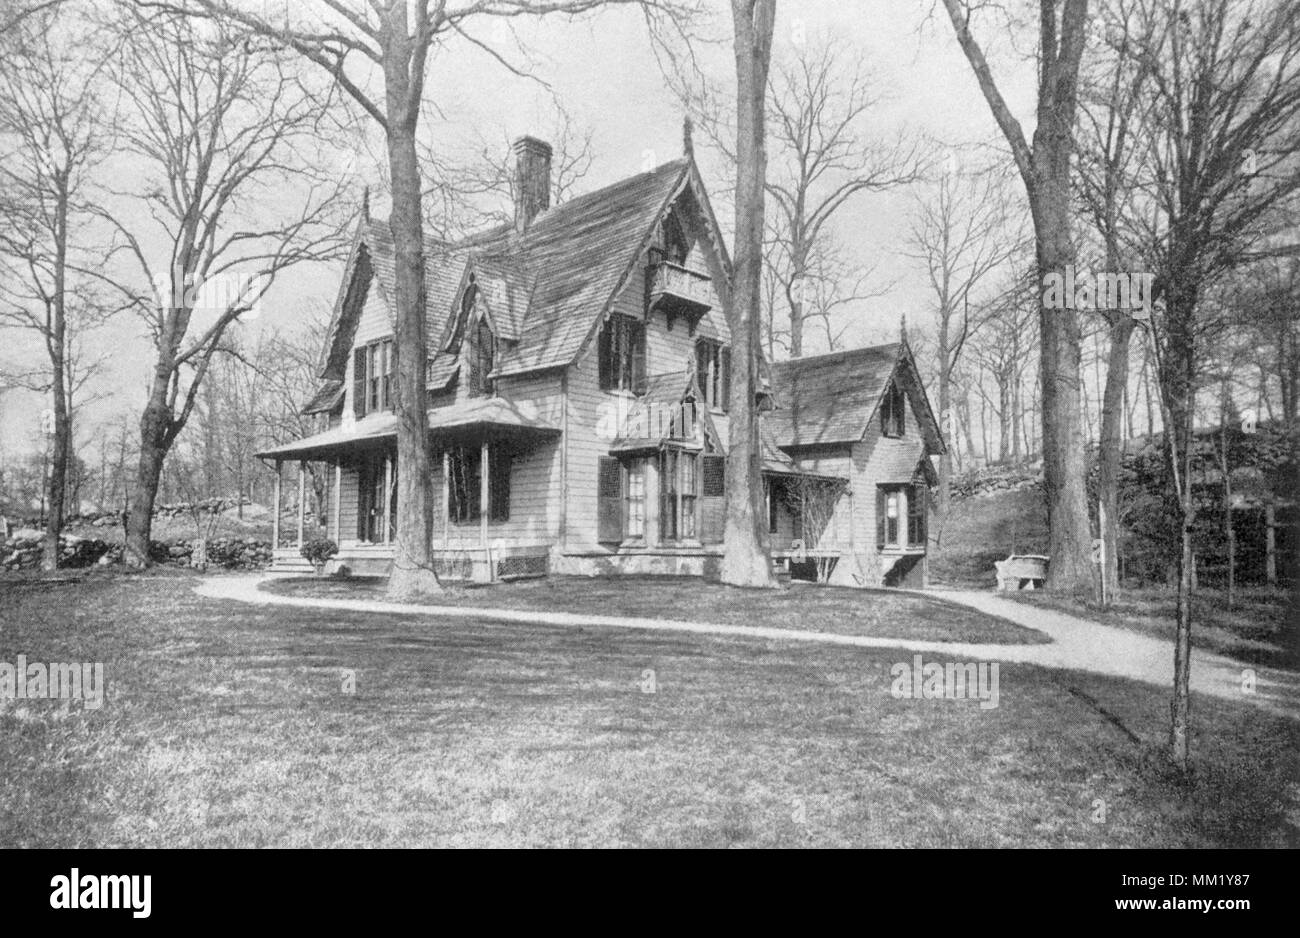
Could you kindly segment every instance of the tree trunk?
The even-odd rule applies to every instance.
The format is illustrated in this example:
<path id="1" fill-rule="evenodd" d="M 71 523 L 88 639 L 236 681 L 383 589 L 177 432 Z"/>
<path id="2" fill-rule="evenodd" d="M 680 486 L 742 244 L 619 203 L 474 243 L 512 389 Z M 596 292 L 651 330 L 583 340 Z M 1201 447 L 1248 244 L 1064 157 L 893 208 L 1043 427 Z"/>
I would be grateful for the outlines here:
<path id="1" fill-rule="evenodd" d="M 426 388 L 425 265 L 421 211 L 421 184 L 415 142 L 419 100 L 411 101 L 410 57 L 404 8 L 392 14 L 401 24 L 390 29 L 384 64 L 388 121 L 387 140 L 392 190 L 392 209 L 389 222 L 395 248 L 396 325 L 395 330 L 397 437 L 397 525 L 393 566 L 388 586 L 388 596 L 407 602 L 442 591 L 432 563 L 432 470 L 428 437 Z"/>
<path id="2" fill-rule="evenodd" d="M 168 432 L 171 420 L 170 409 L 166 404 L 167 372 L 165 365 L 159 365 L 154 390 L 142 416 L 140 425 L 141 441 L 136 480 L 125 522 L 126 534 L 123 560 L 129 567 L 144 568 L 150 565 L 149 546 L 151 537 L 154 506 L 158 491 L 162 469 L 169 443 Z"/>
<path id="3" fill-rule="evenodd" d="M 763 489 L 756 394 L 759 384 L 760 339 L 758 331 L 762 265 L 766 164 L 764 113 L 776 0 L 732 0 L 738 97 L 736 210 L 734 276 L 724 304 L 733 344 L 728 453 L 726 463 L 724 551 L 720 580 L 728 585 L 772 588 L 776 586 L 764 530 Z"/>
<path id="4" fill-rule="evenodd" d="M 1079 404 L 1081 333 L 1078 312 L 1071 309 L 1053 309 L 1044 304 L 1040 308 L 1042 416 L 1042 448 L 1048 517 L 1050 566 L 1047 586 L 1052 590 L 1081 595 L 1094 593 L 1094 572 L 1091 560 L 1091 533 L 1086 497 L 1085 449 Z M 1039 283 L 1045 283 L 1048 273 L 1061 274 L 1076 261 L 1070 230 L 1068 143 L 1065 147 L 1066 168 L 1054 173 L 1039 172 L 1039 191 L 1033 203 Z M 1049 148 L 1040 141 L 1035 149 L 1040 155 Z M 1035 162 L 1048 162 L 1047 156 L 1039 156 Z"/>
<path id="5" fill-rule="evenodd" d="M 51 367 L 54 424 L 53 447 L 48 484 L 46 526 L 41 566 L 45 572 L 57 570 L 60 555 L 59 540 L 64 520 L 67 474 L 71 445 L 71 435 L 66 368 L 66 310 L 65 301 L 67 258 L 67 228 L 68 196 L 65 176 L 60 173 L 55 223 L 55 288 L 50 310 L 51 319 L 49 333 L 46 338 Z"/>
<path id="6" fill-rule="evenodd" d="M 1100 523 L 1104 554 L 1102 572 L 1104 588 L 1103 595 L 1107 603 L 1114 601 L 1118 585 L 1119 478 L 1121 469 L 1122 431 L 1125 390 L 1127 385 L 1130 338 L 1134 328 L 1133 318 L 1121 311 L 1112 322 L 1110 330 L 1111 335 L 1102 407 L 1099 447 L 1099 467 L 1098 498 L 1104 510 L 1101 514 Z"/>

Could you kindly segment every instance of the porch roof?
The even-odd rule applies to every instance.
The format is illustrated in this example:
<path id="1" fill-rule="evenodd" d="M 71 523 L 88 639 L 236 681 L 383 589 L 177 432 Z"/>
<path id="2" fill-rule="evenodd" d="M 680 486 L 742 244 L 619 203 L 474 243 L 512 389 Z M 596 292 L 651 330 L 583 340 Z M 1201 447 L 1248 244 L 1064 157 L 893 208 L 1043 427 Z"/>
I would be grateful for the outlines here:
<path id="1" fill-rule="evenodd" d="M 559 428 L 546 421 L 530 406 L 494 398 L 479 398 L 428 411 L 428 424 L 431 431 L 447 433 L 491 427 L 545 434 L 560 433 Z M 260 458 L 293 458 L 306 460 L 340 454 L 383 440 L 396 438 L 397 418 L 395 414 L 388 413 L 368 417 L 348 427 L 339 427 L 254 454 Z"/>

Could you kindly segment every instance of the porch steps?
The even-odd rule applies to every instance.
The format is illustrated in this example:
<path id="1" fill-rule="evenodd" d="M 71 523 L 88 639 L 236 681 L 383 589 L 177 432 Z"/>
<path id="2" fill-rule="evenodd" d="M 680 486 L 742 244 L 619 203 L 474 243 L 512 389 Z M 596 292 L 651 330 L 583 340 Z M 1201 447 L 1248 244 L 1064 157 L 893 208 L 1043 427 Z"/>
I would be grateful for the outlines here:
<path id="1" fill-rule="evenodd" d="M 278 549 L 273 552 L 273 559 L 269 571 L 275 573 L 289 573 L 312 574 L 316 571 L 313 565 L 299 554 L 296 550 L 288 549 Z"/>

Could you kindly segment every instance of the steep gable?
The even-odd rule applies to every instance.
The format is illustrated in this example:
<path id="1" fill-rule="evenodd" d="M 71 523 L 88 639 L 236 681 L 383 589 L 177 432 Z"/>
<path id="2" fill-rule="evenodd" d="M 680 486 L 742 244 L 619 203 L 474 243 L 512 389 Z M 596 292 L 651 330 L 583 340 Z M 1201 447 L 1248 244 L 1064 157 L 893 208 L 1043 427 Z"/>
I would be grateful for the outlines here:
<path id="1" fill-rule="evenodd" d="M 762 416 L 769 424 L 778 447 L 787 448 L 850 444 L 862 440 L 871 421 L 876 417 L 884 392 L 897 377 L 903 381 L 913 413 L 932 453 L 943 453 L 944 445 L 906 342 L 900 342 L 774 363 L 771 370 L 775 408 Z"/>

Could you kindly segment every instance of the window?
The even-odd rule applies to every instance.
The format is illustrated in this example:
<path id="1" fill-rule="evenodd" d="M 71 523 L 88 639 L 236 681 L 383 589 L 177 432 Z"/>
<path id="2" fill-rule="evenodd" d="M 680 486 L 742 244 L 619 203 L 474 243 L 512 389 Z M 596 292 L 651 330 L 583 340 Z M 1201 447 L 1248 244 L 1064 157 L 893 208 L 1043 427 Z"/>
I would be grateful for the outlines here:
<path id="1" fill-rule="evenodd" d="M 459 447 L 448 452 L 448 519 L 456 525 L 481 521 L 481 451 L 479 447 Z M 497 447 L 489 447 L 488 456 L 489 482 L 489 521 L 509 521 L 510 480 L 511 458 L 508 451 Z"/>
<path id="2" fill-rule="evenodd" d="M 627 316 L 611 315 L 601 330 L 599 346 L 599 378 L 601 388 L 605 390 L 624 390 L 639 394 L 644 391 L 646 372 L 646 340 L 645 323 Z"/>
<path id="3" fill-rule="evenodd" d="M 697 537 L 696 514 L 696 502 L 698 490 L 697 456 L 693 453 L 682 452 L 674 449 L 665 449 L 660 456 L 660 537 L 663 542 L 693 539 Z"/>
<path id="4" fill-rule="evenodd" d="M 879 548 L 925 548 L 927 541 L 927 487 L 922 484 L 883 486 L 877 488 L 877 542 Z"/>
<path id="5" fill-rule="evenodd" d="M 391 377 L 394 365 L 393 344 L 392 339 L 385 339 L 356 348 L 354 352 L 353 397 L 354 416 L 362 417 L 368 414 L 391 409 L 392 405 Z"/>
<path id="6" fill-rule="evenodd" d="M 902 387 L 895 381 L 890 384 L 881 406 L 881 426 L 883 435 L 889 437 L 903 437 L 905 428 L 906 397 Z"/>
<path id="7" fill-rule="evenodd" d="M 730 349 L 713 340 L 701 339 L 696 344 L 696 380 L 705 401 L 710 407 L 716 410 L 726 411 L 730 385 Z"/>
<path id="8" fill-rule="evenodd" d="M 700 540 L 705 543 L 721 543 L 724 537 L 725 517 L 725 457 L 715 453 L 705 453 L 700 456 L 701 493 L 700 532 Z"/>
<path id="9" fill-rule="evenodd" d="M 645 459 L 636 459 L 629 464 L 626 471 L 625 522 L 624 528 L 627 538 L 632 539 L 644 538 L 645 534 L 646 491 Z"/>
<path id="10" fill-rule="evenodd" d="M 486 319 L 480 319 L 474 334 L 474 338 L 470 352 L 470 396 L 490 396 L 494 393 L 490 375 L 494 366 L 495 340 Z"/>

